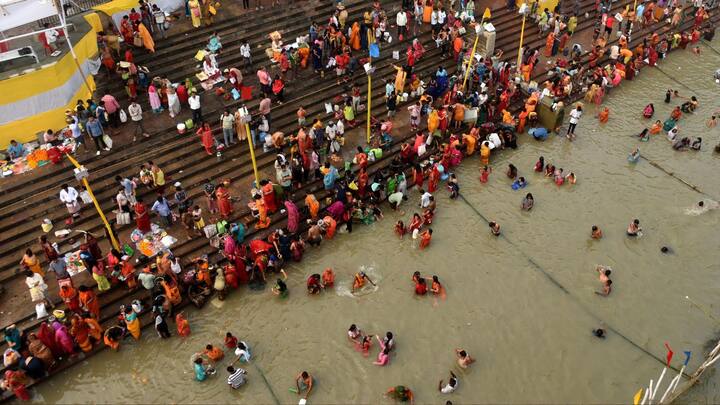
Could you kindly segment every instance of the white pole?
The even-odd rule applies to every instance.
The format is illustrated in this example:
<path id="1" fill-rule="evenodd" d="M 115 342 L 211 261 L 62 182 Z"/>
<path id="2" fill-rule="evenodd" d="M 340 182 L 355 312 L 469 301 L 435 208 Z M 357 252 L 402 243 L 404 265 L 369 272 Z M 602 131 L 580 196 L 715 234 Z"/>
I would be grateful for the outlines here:
<path id="1" fill-rule="evenodd" d="M 65 18 L 62 0 L 57 0 L 56 7 L 66 41 L 68 44 L 71 54 L 86 87 L 92 97 L 93 91 L 88 82 L 85 73 L 80 65 L 71 42 L 67 28 L 66 18 Z"/>
<path id="2" fill-rule="evenodd" d="M 655 390 L 651 393 L 650 397 L 650 401 L 654 400 L 658 390 L 664 377 L 668 367 L 664 367 L 662 371 L 660 376 L 655 385 Z"/>

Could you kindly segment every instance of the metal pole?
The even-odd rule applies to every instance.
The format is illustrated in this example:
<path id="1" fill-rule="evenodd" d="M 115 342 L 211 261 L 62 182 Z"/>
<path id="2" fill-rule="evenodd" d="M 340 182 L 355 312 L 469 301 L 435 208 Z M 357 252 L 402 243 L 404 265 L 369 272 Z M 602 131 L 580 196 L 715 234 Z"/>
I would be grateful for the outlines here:
<path id="1" fill-rule="evenodd" d="M 87 179 L 88 178 L 83 178 L 82 181 L 88 193 L 92 200 L 97 211 L 107 230 L 111 240 L 112 245 L 115 249 L 120 250 L 120 246 L 108 221 L 102 210 L 102 209 L 97 200 Z M 69 154 L 65 154 L 71 162 L 76 168 L 80 169 L 81 165 Z"/>
<path id="2" fill-rule="evenodd" d="M 250 131 L 249 122 L 245 122 L 245 127 L 251 158 L 254 172 L 255 182 L 255 187 L 259 187 L 259 178 L 256 161 L 254 150 L 254 146 L 252 140 L 252 135 Z"/>
<path id="3" fill-rule="evenodd" d="M 520 38 L 519 42 L 518 55 L 517 61 L 516 68 L 519 71 L 521 65 L 522 55 L 522 51 L 524 35 L 524 30 L 526 19 L 526 17 L 527 13 L 523 13 L 523 18 L 521 28 Z"/>
<path id="4" fill-rule="evenodd" d="M 371 72 L 370 70 L 367 75 L 368 79 L 367 98 L 367 112 L 366 135 L 366 139 L 369 146 L 371 137 L 371 117 L 372 95 Z M 369 63 L 372 64 L 372 57 L 369 58 Z"/>
<path id="5" fill-rule="evenodd" d="M 465 71 L 465 74 L 461 90 L 464 92 L 466 84 L 466 82 L 468 78 L 470 70 L 470 66 L 475 54 L 477 45 L 479 40 L 479 34 L 477 34 L 474 43 L 471 54 L 470 55 L 468 59 Z"/>

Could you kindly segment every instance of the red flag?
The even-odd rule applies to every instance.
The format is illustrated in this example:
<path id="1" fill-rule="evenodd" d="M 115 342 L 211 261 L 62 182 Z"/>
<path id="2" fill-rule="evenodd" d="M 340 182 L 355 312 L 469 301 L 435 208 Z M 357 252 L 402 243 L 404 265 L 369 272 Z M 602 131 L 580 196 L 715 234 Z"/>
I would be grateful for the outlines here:
<path id="1" fill-rule="evenodd" d="M 670 367 L 671 360 L 673 356 L 674 353 L 667 342 L 664 343 L 664 344 L 668 352 L 667 355 L 666 360 L 667 358 L 667 367 Z"/>

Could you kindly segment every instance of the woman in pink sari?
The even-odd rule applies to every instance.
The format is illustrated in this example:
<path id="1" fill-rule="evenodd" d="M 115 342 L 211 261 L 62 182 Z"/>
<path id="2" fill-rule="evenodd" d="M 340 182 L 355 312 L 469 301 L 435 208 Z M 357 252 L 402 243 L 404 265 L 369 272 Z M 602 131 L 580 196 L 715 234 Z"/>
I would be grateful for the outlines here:
<path id="1" fill-rule="evenodd" d="M 293 234 L 297 233 L 299 226 L 299 211 L 296 205 L 290 200 L 286 200 L 284 203 L 287 213 L 288 217 L 287 228 L 290 233 Z"/>
<path id="2" fill-rule="evenodd" d="M 154 113 L 162 113 L 163 109 L 159 95 L 154 84 L 150 84 L 148 88 L 148 93 L 150 105 Z"/>
<path id="3" fill-rule="evenodd" d="M 225 256 L 229 258 L 233 256 L 236 249 L 236 243 L 234 237 L 230 234 L 229 234 L 224 238 L 223 242 L 224 248 L 224 252 Z"/>
<path id="4" fill-rule="evenodd" d="M 55 330 L 51 327 L 49 323 L 43 322 L 40 326 L 37 336 L 43 344 L 49 348 L 55 358 L 60 357 L 63 353 L 55 338 Z"/>
<path id="5" fill-rule="evenodd" d="M 66 327 L 59 322 L 54 320 L 52 326 L 55 331 L 55 339 L 58 345 L 64 354 L 70 354 L 74 353 L 74 342 L 72 338 L 68 332 Z"/>

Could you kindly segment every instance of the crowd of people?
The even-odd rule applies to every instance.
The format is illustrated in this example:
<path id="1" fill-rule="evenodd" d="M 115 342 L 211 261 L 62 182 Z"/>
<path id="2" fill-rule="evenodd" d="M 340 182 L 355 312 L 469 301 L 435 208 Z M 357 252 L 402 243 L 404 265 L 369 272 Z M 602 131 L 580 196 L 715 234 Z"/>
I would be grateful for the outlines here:
<path id="1" fill-rule="evenodd" d="M 358 147 L 352 162 L 342 160 L 345 129 L 357 125 L 355 117 L 362 108 L 359 87 L 350 82 L 344 95 L 332 101 L 327 124 L 318 118 L 308 122 L 303 106 L 297 110 L 298 129 L 291 134 L 271 130 L 271 94 L 279 104 L 285 100 L 276 86 L 293 68 L 283 47 L 275 56 L 280 72 L 273 78 L 265 67 L 256 71 L 263 93 L 258 112 L 250 120 L 250 134 L 245 133 L 246 112 L 224 112 L 220 118 L 226 147 L 249 135 L 275 156 L 275 180 L 266 178 L 253 186 L 249 206 L 257 231 L 269 228 L 278 212 L 286 224 L 253 239 L 246 238 L 251 223 L 237 219 L 228 180 L 204 182 L 204 201 L 192 201 L 179 182 L 174 183 L 174 194 L 168 199 L 164 172 L 151 161 L 144 165 L 137 176 L 117 177 L 118 193 L 115 199 L 119 211 L 130 215 L 140 233 L 150 232 L 152 211 L 166 229 L 179 220 L 189 239 L 205 237 L 215 241 L 222 260 L 206 255 L 191 258 L 183 267 L 170 250 L 138 259 L 139 273 L 131 260 L 133 252 L 114 250 L 102 252 L 93 234 L 84 233 L 79 257 L 101 293 L 115 286 L 147 290 L 149 301 L 134 301 L 120 307 L 117 321 L 103 328 L 99 293 L 86 284 L 76 286 L 56 248 L 43 237 L 39 242 L 58 283 L 65 306 L 39 325 L 38 331 L 26 333 L 12 326 L 5 330 L 5 386 L 22 399 L 28 399 L 27 378 L 41 378 L 59 361 L 103 345 L 119 350 L 125 338 L 141 339 L 142 317 L 148 313 L 160 338 L 172 337 L 167 321 L 175 319 L 178 337 L 190 335 L 190 325 L 178 308 L 185 297 L 199 308 L 215 293 L 222 300 L 227 293 L 245 284 L 254 289 L 263 289 L 269 277 L 279 276 L 270 292 L 284 299 L 289 295 L 284 264 L 301 260 L 306 249 L 333 238 L 342 224 L 351 233 L 355 224 L 370 224 L 383 219 L 381 206 L 386 199 L 395 211 L 410 199 L 409 187 L 418 187 L 420 212 L 415 212 L 407 226 L 399 220 L 393 229 L 399 237 L 410 233 L 422 249 L 430 247 L 437 192 L 444 180 L 451 198 L 459 197 L 460 185 L 452 170 L 474 154 L 479 156 L 483 184 L 492 172 L 490 156 L 505 148 L 517 148 L 517 138 L 525 133 L 542 140 L 554 129 L 539 127 L 537 106 L 547 96 L 556 110 L 585 87 L 587 101 L 600 104 L 607 90 L 634 76 L 641 65 L 652 65 L 670 49 L 698 40 L 702 32 L 709 36 L 713 30 L 702 27 L 704 16 L 691 33 L 651 34 L 632 52 L 625 35 L 610 47 L 610 59 L 601 65 L 612 29 L 597 33 L 587 66 L 581 63 L 581 50 L 573 46 L 570 62 L 560 56 L 552 63 L 550 78 L 539 88 L 530 83 L 539 58 L 539 50 L 527 49 L 518 70 L 502 60 L 502 50 L 471 65 L 469 87 L 442 67 L 423 79 L 412 68 L 425 51 L 416 40 L 408 48 L 403 66 L 394 68 L 394 77 L 386 81 L 387 118 L 375 123 L 370 145 Z M 379 39 L 389 35 L 386 12 L 376 1 L 360 22 L 348 23 L 340 6 L 325 27 L 311 26 L 309 55 L 315 71 L 322 75 L 327 68 L 334 68 L 341 83 L 365 61 L 361 56 Z M 452 43 L 455 63 L 463 70 L 469 52 L 460 32 L 465 22 L 430 0 L 418 1 L 413 10 L 414 19 L 429 22 L 440 48 Z M 172 109 L 170 100 L 157 95 L 181 92 L 165 79 L 140 82 L 141 72 L 125 55 L 128 80 L 148 90 L 153 110 Z M 30 249 L 21 261 L 33 301 L 44 307 L 47 302 L 45 273 Z M 392 135 L 394 111 L 406 91 L 418 99 L 408 107 L 414 140 L 396 142 Z M 210 344 L 192 359 L 196 380 L 205 381 L 225 355 L 220 347 Z M 557 34 L 572 35 L 575 23 L 544 11 L 538 21 L 548 34 L 549 56 L 553 56 Z M 186 88 L 182 91 L 200 126 L 198 132 L 207 153 L 214 154 L 217 143 L 208 124 L 202 123 L 199 96 Z M 111 95 L 97 103 L 82 103 L 84 110 L 100 111 L 108 126 L 116 126 L 121 108 Z M 436 274 L 428 279 L 416 273 L 412 276 L 416 294 L 444 297 L 446 291 Z M 574 172 L 566 173 L 540 157 L 534 168 L 560 185 L 577 182 Z M 318 294 L 336 283 L 333 269 L 307 277 L 307 293 Z M 347 335 L 357 350 L 369 356 L 373 336 L 352 325 Z M 388 366 L 395 343 L 390 331 L 382 339 L 376 335 L 379 351 L 375 365 Z M 225 347 L 234 350 L 238 361 L 250 361 L 250 347 L 227 332 Z M 78 191 L 66 185 L 60 195 L 72 216 L 79 216 Z M 305 370 L 296 377 L 296 391 L 306 399 L 313 389 L 314 378 Z M 247 372 L 233 365 L 228 366 L 228 384 L 237 389 L 244 384 Z M 413 401 L 412 391 L 401 384 L 386 392 L 400 401 Z M 583 110 L 579 104 L 572 111 L 567 136 L 572 141 Z M 511 163 L 506 173 L 517 191 L 528 184 Z M 396 16 L 398 35 L 407 35 L 408 3 Z M 136 193 L 141 185 L 158 194 L 149 208 Z M 604 296 L 610 294 L 610 270 L 598 268 Z M 371 279 L 362 271 L 353 276 L 353 291 L 361 290 Z M 439 383 L 440 393 L 451 393 L 457 388 L 459 379 L 451 372 L 448 384 Z M 474 361 L 465 350 L 457 349 L 458 364 L 464 368 Z M 191 0 L 188 5 L 194 26 L 208 13 L 195 14 L 197 1 Z M 393 151 L 395 142 L 401 145 L 386 165 L 370 165 Z M 321 180 L 324 189 L 316 195 L 303 186 Z M 144 13 L 137 13 L 126 22 L 143 28 Z M 474 2 L 461 4 L 464 19 L 474 14 Z M 535 198 L 528 192 L 520 207 L 531 210 Z M 628 227 L 628 236 L 640 235 L 639 219 Z M 597 20 L 606 25 L 613 17 L 605 10 Z M 492 234 L 500 236 L 500 225 L 492 220 L 489 224 Z M 85 118 L 71 110 L 68 120 L 79 123 Z M 517 104 L 523 105 L 517 117 L 509 111 Z M 603 233 L 595 226 L 591 237 L 599 239 Z M 527 86 L 529 94 L 524 101 L 520 86 Z M 696 100 L 679 109 L 696 109 Z M 140 110 L 139 133 L 145 135 Z M 242 83 L 242 72 L 236 71 L 235 79 Z M 138 95 L 128 86 L 131 100 Z"/>

